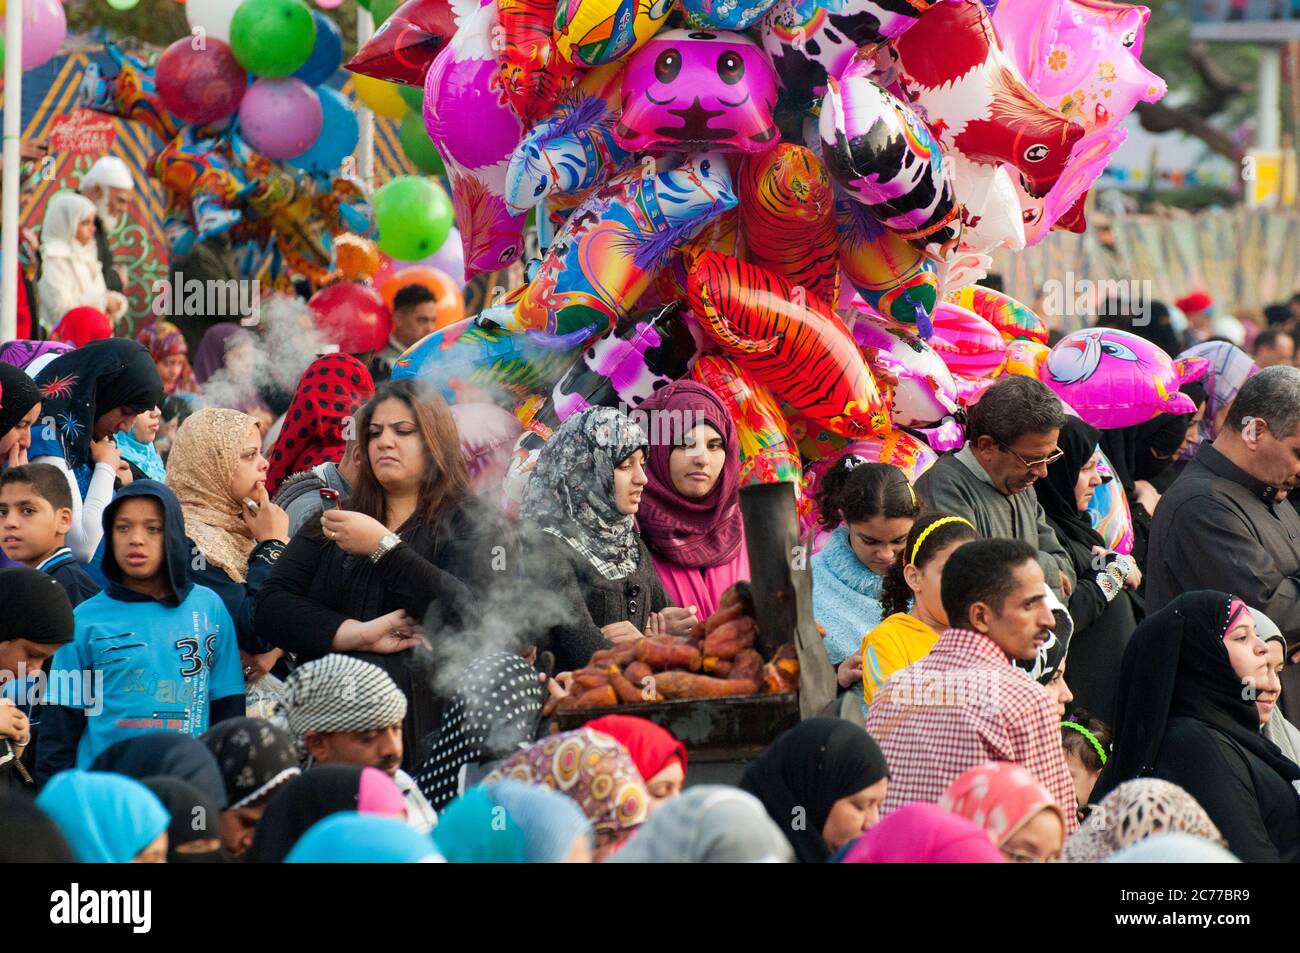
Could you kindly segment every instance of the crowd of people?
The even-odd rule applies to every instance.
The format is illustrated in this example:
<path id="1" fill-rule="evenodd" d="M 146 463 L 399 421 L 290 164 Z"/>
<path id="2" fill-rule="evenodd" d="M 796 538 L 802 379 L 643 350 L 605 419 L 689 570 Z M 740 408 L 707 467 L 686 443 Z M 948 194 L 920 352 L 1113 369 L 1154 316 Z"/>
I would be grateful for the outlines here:
<path id="1" fill-rule="evenodd" d="M 550 712 L 581 689 L 573 676 L 600 655 L 658 636 L 686 636 L 722 608 L 755 559 L 742 515 L 740 431 L 722 399 L 691 379 L 665 385 L 638 409 L 692 422 L 662 441 L 617 408 L 574 412 L 548 437 L 515 513 L 467 465 L 472 433 L 429 381 L 388 379 L 399 355 L 431 329 L 437 297 L 418 285 L 397 292 L 391 335 L 382 348 L 330 347 L 298 367 L 258 371 L 275 326 L 243 327 L 233 315 L 153 321 L 122 334 L 123 281 L 105 241 L 133 188 L 125 165 L 103 159 L 75 192 L 52 199 L 40 237 L 42 273 L 18 340 L 0 344 L 0 732 L 0 859 L 96 862 L 990 862 L 1192 860 L 1292 861 L 1300 855 L 1300 683 L 1300 500 L 1300 369 L 1292 365 L 1300 298 L 1267 314 L 1273 326 L 1249 336 L 1200 292 L 1130 328 L 1174 354 L 1205 357 L 1209 373 L 1183 388 L 1197 412 L 1098 432 L 1033 377 L 1001 376 L 966 413 L 965 443 L 913 480 L 901 468 L 844 455 L 815 486 L 822 541 L 811 561 L 812 605 L 840 697 L 779 735 L 727 785 L 694 783 L 686 745 L 652 720 L 612 712 L 559 732 Z M 1117 485 L 1131 513 L 1133 541 L 1119 552 L 1092 522 L 1088 504 L 1103 484 Z"/>

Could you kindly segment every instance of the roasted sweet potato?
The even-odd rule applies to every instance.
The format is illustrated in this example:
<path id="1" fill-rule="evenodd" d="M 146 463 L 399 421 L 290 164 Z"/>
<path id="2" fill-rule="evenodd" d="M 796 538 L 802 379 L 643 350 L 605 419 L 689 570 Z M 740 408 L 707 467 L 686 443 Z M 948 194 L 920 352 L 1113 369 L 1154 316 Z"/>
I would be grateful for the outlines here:
<path id="1" fill-rule="evenodd" d="M 609 681 L 608 672 L 603 668 L 589 666 L 575 672 L 571 691 L 579 693 L 607 685 Z"/>
<path id="2" fill-rule="evenodd" d="M 592 667 L 604 668 L 612 663 L 621 667 L 635 660 L 635 643 L 625 643 L 612 648 L 599 650 L 593 654 L 588 664 Z"/>
<path id="3" fill-rule="evenodd" d="M 634 661 L 624 668 L 624 674 L 628 681 L 634 685 L 639 686 L 643 683 L 644 678 L 652 674 L 652 669 L 646 663 L 638 661 Z"/>
<path id="4" fill-rule="evenodd" d="M 703 656 L 713 656 L 724 659 L 733 659 L 740 652 L 753 646 L 755 638 L 755 629 L 753 621 L 747 617 L 741 617 L 714 629 L 708 633 L 702 647 Z"/>
<path id="5" fill-rule="evenodd" d="M 703 658 L 702 671 L 706 673 L 717 677 L 724 678 L 728 677 L 733 668 L 733 664 L 731 660 L 707 655 Z"/>
<path id="6" fill-rule="evenodd" d="M 666 671 L 658 673 L 654 676 L 656 689 L 665 699 L 684 698 L 711 698 L 753 694 L 760 690 L 757 682 L 725 679 L 679 671 Z"/>
<path id="7" fill-rule="evenodd" d="M 641 689 L 629 681 L 616 666 L 610 666 L 608 670 L 610 684 L 616 693 L 620 704 L 638 704 L 644 702 Z"/>
<path id="8" fill-rule="evenodd" d="M 725 591 L 719 601 L 719 609 L 725 609 L 737 605 L 741 606 L 741 615 L 755 616 L 753 586 L 748 580 L 741 580 Z"/>
<path id="9" fill-rule="evenodd" d="M 762 679 L 763 663 L 762 658 L 758 651 L 751 649 L 745 649 L 733 659 L 729 675 L 729 679 L 739 679 L 756 682 Z"/>
<path id="10" fill-rule="evenodd" d="M 602 687 L 593 689 L 578 696 L 575 708 L 580 709 L 614 707 L 619 703 L 619 698 L 612 685 L 607 684 Z"/>
<path id="11" fill-rule="evenodd" d="M 787 643 L 779 648 L 771 661 L 763 669 L 764 690 L 769 693 L 792 691 L 798 689 L 800 669 L 796 650 L 792 644 Z"/>
<path id="12" fill-rule="evenodd" d="M 688 642 L 670 637 L 656 637 L 639 640 L 635 644 L 636 659 L 646 664 L 652 669 L 657 671 L 675 669 L 698 671 L 702 664 L 702 655 L 698 647 Z"/>
<path id="13" fill-rule="evenodd" d="M 719 609 L 705 620 L 703 625 L 705 636 L 720 626 L 744 617 L 743 607 L 739 602 L 733 605 Z"/>

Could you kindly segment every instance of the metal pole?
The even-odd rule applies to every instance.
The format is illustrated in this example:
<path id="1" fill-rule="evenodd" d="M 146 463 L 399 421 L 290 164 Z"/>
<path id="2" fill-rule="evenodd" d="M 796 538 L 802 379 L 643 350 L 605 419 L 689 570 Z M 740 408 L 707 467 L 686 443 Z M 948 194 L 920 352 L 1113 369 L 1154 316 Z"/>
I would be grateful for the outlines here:
<path id="1" fill-rule="evenodd" d="M 358 111 L 359 129 L 357 166 L 361 179 L 368 187 L 373 186 L 374 164 L 374 112 L 364 105 L 358 97 Z M 358 3 L 357 14 L 358 50 L 372 37 L 374 30 L 373 18 L 370 12 Z"/>
<path id="2" fill-rule="evenodd" d="M 0 209 L 0 341 L 14 340 L 17 335 L 17 293 L 18 267 L 22 97 L 22 46 L 23 0 L 8 0 L 5 15 L 5 37 L 3 144 L 3 200 Z"/>
<path id="3" fill-rule="evenodd" d="M 1258 131 L 1257 148 L 1264 151 L 1275 151 L 1280 148 L 1281 120 L 1281 47 L 1276 45 L 1260 45 L 1259 50 L 1258 93 Z"/>

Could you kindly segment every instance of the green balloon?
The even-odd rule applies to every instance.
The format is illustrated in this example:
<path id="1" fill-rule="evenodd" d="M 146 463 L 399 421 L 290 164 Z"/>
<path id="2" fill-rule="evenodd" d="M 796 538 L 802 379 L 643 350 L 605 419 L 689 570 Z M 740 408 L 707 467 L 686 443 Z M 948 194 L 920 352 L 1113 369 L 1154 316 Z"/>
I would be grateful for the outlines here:
<path id="1" fill-rule="evenodd" d="M 385 21 L 390 17 L 401 4 L 400 0 L 371 0 L 370 9 L 374 25 L 376 29 Z"/>
<path id="2" fill-rule="evenodd" d="M 357 0 L 358 6 L 368 11 L 368 13 L 371 9 L 371 4 L 370 0 Z"/>
<path id="3" fill-rule="evenodd" d="M 315 44 L 316 30 L 311 10 L 303 0 L 243 0 L 235 12 L 230 29 L 230 45 L 237 61 L 248 71 L 259 77 L 288 77 L 303 66 L 310 57 Z"/>
<path id="4" fill-rule="evenodd" d="M 421 113 L 413 109 L 404 115 L 399 125 L 399 139 L 405 156 L 417 169 L 426 174 L 444 176 L 446 172 L 443 161 L 428 136 Z"/>
<path id="5" fill-rule="evenodd" d="M 454 213 L 451 200 L 443 188 L 428 179 L 418 176 L 402 176 L 389 182 L 373 195 L 372 206 L 379 234 L 378 241 L 380 249 L 394 259 L 405 261 L 418 261 L 436 252 L 447 239 L 454 221 Z"/>
<path id="6" fill-rule="evenodd" d="M 0 34 L 0 74 L 3 71 L 5 55 L 5 50 L 3 36 Z"/>
<path id="7" fill-rule="evenodd" d="M 132 9 L 138 4 L 139 0 L 108 0 L 108 5 L 115 10 L 123 11 Z"/>
<path id="8" fill-rule="evenodd" d="M 395 84 L 399 95 L 412 111 L 418 114 L 422 113 L 424 96 L 423 86 L 409 86 L 401 84 Z"/>

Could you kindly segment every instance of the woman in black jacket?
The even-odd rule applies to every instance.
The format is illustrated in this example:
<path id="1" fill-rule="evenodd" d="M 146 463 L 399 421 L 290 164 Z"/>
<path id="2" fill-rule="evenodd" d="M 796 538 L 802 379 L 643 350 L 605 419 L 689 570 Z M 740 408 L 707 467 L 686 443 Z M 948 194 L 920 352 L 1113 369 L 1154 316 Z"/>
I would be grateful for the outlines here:
<path id="1" fill-rule="evenodd" d="M 1067 606 L 1074 625 L 1070 646 L 1068 680 L 1078 705 L 1089 710 L 1104 722 L 1113 723 L 1115 708 L 1115 674 L 1138 620 L 1130 594 L 1141 583 L 1141 575 L 1133 558 L 1106 550 L 1104 540 L 1093 527 L 1087 508 L 1092 493 L 1102 482 L 1097 470 L 1099 432 L 1079 419 L 1068 415 L 1057 440 L 1064 455 L 1047 467 L 1047 478 L 1038 480 L 1033 486 L 1049 524 L 1072 560 L 1077 580 Z"/>
<path id="2" fill-rule="evenodd" d="M 539 649 L 554 652 L 558 669 L 571 670 L 585 666 L 595 651 L 648 634 L 685 634 L 695 618 L 688 610 L 670 607 L 650 556 L 633 523 L 647 479 L 644 470 L 647 436 L 629 417 L 611 408 L 590 408 L 567 419 L 543 447 L 527 486 L 520 510 L 524 571 L 532 591 L 542 596 Z"/>
<path id="3" fill-rule="evenodd" d="M 1276 746 L 1261 735 L 1254 690 L 1269 680 L 1267 648 L 1256 632 L 1250 610 L 1239 599 L 1220 592 L 1199 591 L 1183 594 L 1139 625 L 1124 656 L 1119 679 L 1119 700 L 1114 749 L 1091 796 L 1094 804 L 1121 783 L 1139 777 L 1156 777 L 1182 786 L 1201 804 L 1236 856 L 1246 862 L 1296 860 L 1300 853 L 1300 803 L 1294 783 L 1300 779 L 1300 767 L 1285 757 Z"/>
<path id="4" fill-rule="evenodd" d="M 356 423 L 362 458 L 356 484 L 342 508 L 327 509 L 295 535 L 272 571 L 257 601 L 254 626 L 259 637 L 308 661 L 333 652 L 349 653 L 384 668 L 409 698 L 403 730 L 404 768 L 419 754 L 419 743 L 440 725 L 448 691 L 435 681 L 439 663 L 476 654 L 461 647 L 480 618 L 479 605 L 507 582 L 501 570 L 514 566 L 512 541 L 502 519 L 473 500 L 454 422 L 446 403 L 414 381 L 385 382 L 359 414 Z"/>

